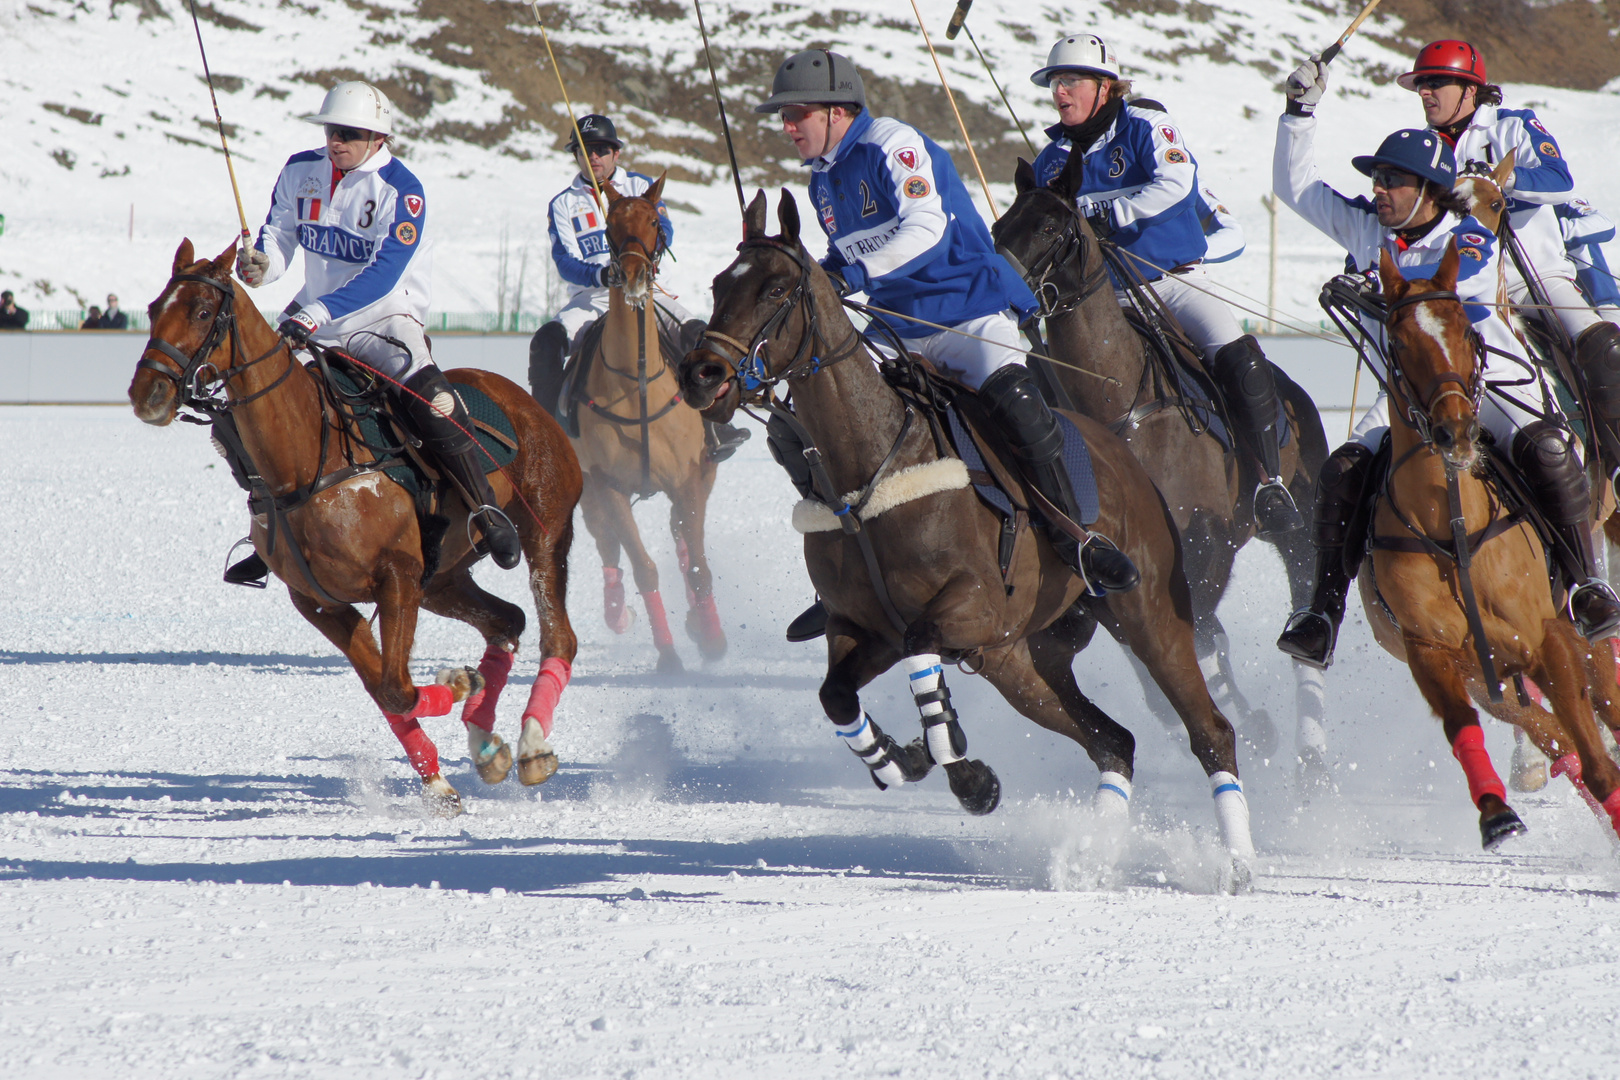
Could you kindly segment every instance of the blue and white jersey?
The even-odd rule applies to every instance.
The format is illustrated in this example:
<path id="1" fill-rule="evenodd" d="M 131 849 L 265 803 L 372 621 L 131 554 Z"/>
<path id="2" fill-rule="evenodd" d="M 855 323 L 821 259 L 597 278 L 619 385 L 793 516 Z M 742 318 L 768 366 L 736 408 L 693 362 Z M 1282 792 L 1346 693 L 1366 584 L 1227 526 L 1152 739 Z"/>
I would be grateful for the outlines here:
<path id="1" fill-rule="evenodd" d="M 1209 249 L 1200 215 L 1197 164 L 1180 131 L 1160 104 L 1146 98 L 1126 103 L 1112 125 L 1085 150 L 1082 185 L 1075 203 L 1084 214 L 1100 206 L 1110 211 L 1115 231 L 1111 240 L 1140 261 L 1135 264 L 1143 279 L 1152 280 L 1177 267 L 1204 260 Z M 1063 172 L 1073 148 L 1058 124 L 1045 130 L 1054 141 L 1041 151 L 1033 165 L 1037 184 L 1048 185 Z"/>
<path id="2" fill-rule="evenodd" d="M 822 267 L 843 277 L 853 291 L 865 291 L 874 305 L 948 327 L 1015 308 L 1021 320 L 1039 309 L 1033 293 L 995 248 L 989 230 L 971 200 L 948 153 L 911 126 L 864 112 L 856 116 L 830 157 L 811 160 L 810 199 L 830 246 Z M 935 333 L 937 329 L 903 319 L 888 319 L 901 338 L 921 338 Z"/>
<path id="3" fill-rule="evenodd" d="M 322 344 L 341 345 L 350 332 L 387 316 L 403 314 L 425 323 L 430 302 L 431 243 L 425 228 L 426 206 L 421 182 L 384 147 L 365 163 L 343 175 L 329 161 L 324 148 L 292 155 L 276 181 L 270 210 L 254 246 L 270 258 L 265 281 L 274 281 L 285 272 L 296 249 L 303 249 L 305 281 L 295 301 L 320 323 L 313 339 Z"/>
<path id="4" fill-rule="evenodd" d="M 1197 212 L 1206 239 L 1207 249 L 1203 262 L 1208 263 L 1219 263 L 1234 260 L 1242 254 L 1246 247 L 1246 240 L 1240 223 L 1208 185 L 1201 182 L 1198 191 Z"/>
<path id="5" fill-rule="evenodd" d="M 1453 144 L 1459 173 L 1469 161 L 1494 166 L 1513 151 L 1516 165 L 1505 191 L 1511 224 L 1527 257 L 1540 275 L 1569 275 L 1573 272 L 1566 261 L 1561 231 L 1553 207 L 1575 198 L 1572 176 L 1557 143 L 1532 110 L 1479 106 Z M 1510 263 L 1508 272 L 1517 278 L 1517 272 Z"/>
<path id="6" fill-rule="evenodd" d="M 583 174 L 577 173 L 570 185 L 551 200 L 548 213 L 553 260 L 561 277 L 568 284 L 570 300 L 584 292 L 606 296 L 607 288 L 597 285 L 597 272 L 611 261 L 604 216 L 597 204 L 591 183 Z M 651 178 L 619 167 L 604 183 L 604 198 L 607 184 L 624 197 L 643 195 L 654 183 Z M 657 204 L 665 247 L 672 243 L 673 231 L 664 203 Z"/>
<path id="7" fill-rule="evenodd" d="M 1378 221 L 1374 203 L 1365 196 L 1348 198 L 1320 179 L 1314 159 L 1315 117 L 1285 115 L 1280 117 L 1274 159 L 1274 192 L 1287 206 L 1342 246 L 1349 255 L 1348 269 L 1377 276 L 1380 250 L 1386 250 L 1406 278 L 1430 278 L 1437 272 L 1448 245 L 1455 241 L 1460 256 L 1456 291 L 1475 329 L 1486 343 L 1522 360 L 1526 353 L 1498 305 L 1506 299 L 1500 272 L 1500 254 L 1495 235 L 1471 215 L 1448 214 L 1425 235 L 1408 245 Z M 1504 361 L 1488 354 L 1487 373 Z M 1376 339 L 1382 340 L 1383 325 L 1367 326 Z"/>

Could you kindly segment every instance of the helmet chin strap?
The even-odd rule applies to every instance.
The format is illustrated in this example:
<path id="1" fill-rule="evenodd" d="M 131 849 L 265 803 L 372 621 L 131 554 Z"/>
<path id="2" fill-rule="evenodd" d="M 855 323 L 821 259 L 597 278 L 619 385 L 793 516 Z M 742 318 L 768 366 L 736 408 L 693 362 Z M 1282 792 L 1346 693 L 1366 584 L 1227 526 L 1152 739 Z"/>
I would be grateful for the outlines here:
<path id="1" fill-rule="evenodd" d="M 1403 221 L 1392 227 L 1393 231 L 1399 231 L 1409 226 L 1423 204 L 1429 181 L 1426 180 L 1422 182 L 1424 186 L 1415 199 L 1411 209 Z"/>

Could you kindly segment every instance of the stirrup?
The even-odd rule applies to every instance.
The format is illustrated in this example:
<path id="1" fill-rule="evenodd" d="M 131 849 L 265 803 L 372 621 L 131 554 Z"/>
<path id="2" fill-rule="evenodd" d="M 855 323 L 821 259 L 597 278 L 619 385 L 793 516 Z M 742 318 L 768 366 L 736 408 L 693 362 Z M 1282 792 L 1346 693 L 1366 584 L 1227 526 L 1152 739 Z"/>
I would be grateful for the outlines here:
<path id="1" fill-rule="evenodd" d="M 1620 634 L 1620 599 L 1608 583 L 1597 578 L 1590 578 L 1570 590 L 1567 605 L 1569 614 L 1577 629 L 1588 642 L 1594 644 L 1606 638 Z M 1588 615 L 1597 615 L 1595 621 L 1590 622 L 1577 614 L 1577 597 L 1596 594 L 1596 602 L 1599 606 L 1598 612 L 1588 612 Z"/>
<path id="2" fill-rule="evenodd" d="M 1325 670 L 1331 666 L 1335 651 L 1338 628 L 1329 616 L 1309 608 L 1302 608 L 1292 613 L 1276 643 L 1279 650 L 1304 663 Z"/>
<path id="3" fill-rule="evenodd" d="M 823 635 L 826 629 L 828 613 L 819 596 L 810 607 L 793 619 L 786 631 L 786 640 L 795 643 L 812 640 Z"/>
<path id="4" fill-rule="evenodd" d="M 717 464 L 730 458 L 742 444 L 748 441 L 752 434 L 751 430 L 734 427 L 732 424 L 706 423 L 706 440 L 709 444 L 706 449 L 706 455 L 710 461 Z"/>
<path id="5" fill-rule="evenodd" d="M 1100 598 L 1111 592 L 1123 592 L 1134 588 L 1140 583 L 1140 573 L 1128 556 L 1106 537 L 1093 532 L 1079 548 L 1077 556 L 1080 571 L 1090 595 Z"/>
<path id="6" fill-rule="evenodd" d="M 516 526 L 500 507 L 485 503 L 478 506 L 469 515 L 467 521 L 467 532 L 469 542 L 476 552 L 489 554 L 501 569 L 512 569 L 519 563 L 522 553 Z M 501 525 L 514 542 L 509 546 L 496 544 L 494 537 L 502 531 Z M 483 540 L 474 541 L 473 534 L 475 522 L 483 533 Z M 489 519 L 486 523 L 481 521 L 487 514 Z"/>
<path id="7" fill-rule="evenodd" d="M 250 550 L 249 555 L 236 563 L 229 562 L 237 549 L 245 544 L 252 545 L 251 537 L 245 537 L 233 544 L 227 554 L 227 567 L 221 579 L 226 583 L 260 589 L 267 589 L 270 570 L 268 566 L 255 550 Z"/>
<path id="8" fill-rule="evenodd" d="M 1274 478 L 1256 487 L 1253 500 L 1256 535 L 1262 537 L 1281 535 L 1304 527 L 1305 523 L 1291 494 L 1280 478 Z"/>

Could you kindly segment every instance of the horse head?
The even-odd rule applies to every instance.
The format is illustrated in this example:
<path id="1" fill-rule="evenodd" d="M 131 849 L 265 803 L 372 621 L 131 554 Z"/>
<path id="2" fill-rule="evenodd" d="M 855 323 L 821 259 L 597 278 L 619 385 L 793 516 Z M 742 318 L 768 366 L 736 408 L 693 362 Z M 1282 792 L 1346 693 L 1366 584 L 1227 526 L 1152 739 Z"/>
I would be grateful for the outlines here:
<path id="1" fill-rule="evenodd" d="M 1012 205 L 991 227 L 997 251 L 1012 265 L 1041 302 L 1043 316 L 1049 316 L 1084 293 L 1085 252 L 1093 237 L 1073 201 L 1082 181 L 1083 159 L 1079 153 L 1072 153 L 1062 172 L 1047 186 L 1038 185 L 1032 165 L 1020 157 L 1014 178 L 1017 195 Z"/>
<path id="2" fill-rule="evenodd" d="M 701 345 L 686 356 L 679 367 L 680 384 L 687 401 L 709 420 L 728 421 L 745 396 L 756 397 L 769 393 L 767 384 L 783 378 L 809 360 L 820 335 L 817 328 L 818 312 L 830 311 L 843 315 L 831 280 L 801 244 L 799 214 L 793 196 L 784 188 L 777 212 L 781 234 L 766 236 L 767 200 L 761 189 L 747 208 L 744 219 L 745 235 L 736 260 L 713 279 L 714 311 Z"/>
<path id="3" fill-rule="evenodd" d="M 152 331 L 127 394 L 138 419 L 160 427 L 172 422 L 182 402 L 182 386 L 206 369 L 217 373 L 228 367 L 228 362 L 213 362 L 220 349 L 229 349 L 228 325 L 238 295 L 230 275 L 236 251 L 235 241 L 214 260 L 196 260 L 192 242 L 184 238 L 175 253 L 171 278 L 157 298 L 147 307 Z"/>
<path id="4" fill-rule="evenodd" d="M 608 182 L 602 186 L 608 200 L 606 228 L 612 263 L 622 280 L 625 298 L 640 311 L 650 298 L 652 286 L 664 247 L 659 206 L 666 174 L 661 175 L 643 195 L 623 196 Z"/>
<path id="5" fill-rule="evenodd" d="M 1468 472 L 1482 461 L 1477 439 L 1481 430 L 1477 415 L 1481 385 L 1476 340 L 1469 318 L 1455 291 L 1460 258 L 1454 241 L 1449 244 L 1433 279 L 1405 279 L 1386 250 L 1381 251 L 1379 270 L 1388 311 L 1386 321 L 1389 343 L 1392 416 L 1403 416 L 1428 444 L 1443 456 L 1448 466 Z"/>
<path id="6" fill-rule="evenodd" d="M 1483 172 L 1484 166 L 1472 162 L 1454 184 L 1453 193 L 1471 215 L 1493 233 L 1498 230 L 1505 207 L 1504 187 L 1513 174 L 1517 151 L 1512 149 L 1491 172 Z"/>

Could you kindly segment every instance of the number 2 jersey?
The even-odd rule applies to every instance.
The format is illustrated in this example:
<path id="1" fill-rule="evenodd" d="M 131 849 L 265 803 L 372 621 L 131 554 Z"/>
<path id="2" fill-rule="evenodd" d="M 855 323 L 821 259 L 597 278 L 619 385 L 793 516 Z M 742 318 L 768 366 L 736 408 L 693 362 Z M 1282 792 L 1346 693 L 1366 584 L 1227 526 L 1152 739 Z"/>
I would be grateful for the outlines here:
<path id="1" fill-rule="evenodd" d="M 406 315 L 425 324 L 430 301 L 430 245 L 425 230 L 426 208 L 422 186 L 416 177 L 383 146 L 371 159 L 344 175 L 331 164 L 324 149 L 298 153 L 289 158 L 275 184 L 271 207 L 254 246 L 269 257 L 266 283 L 284 274 L 296 249 L 304 251 L 305 281 L 295 301 L 320 323 L 314 337 L 320 343 L 341 346 L 350 333 L 390 315 Z"/>

